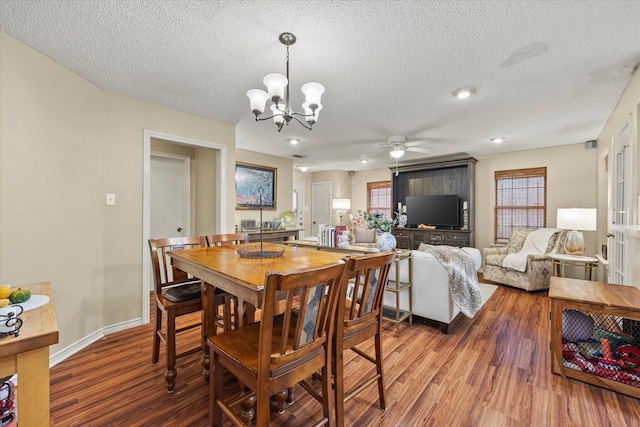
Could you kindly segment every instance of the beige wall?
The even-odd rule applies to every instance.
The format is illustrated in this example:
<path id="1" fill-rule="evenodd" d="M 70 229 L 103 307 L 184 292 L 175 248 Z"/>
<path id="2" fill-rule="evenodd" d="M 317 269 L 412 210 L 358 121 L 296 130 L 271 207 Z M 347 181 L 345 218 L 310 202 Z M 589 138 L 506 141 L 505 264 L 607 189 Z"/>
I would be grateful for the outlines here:
<path id="1" fill-rule="evenodd" d="M 476 204 L 475 226 L 476 230 L 476 247 L 481 248 L 487 247 L 494 242 L 495 230 L 495 180 L 494 171 L 546 166 L 547 170 L 547 227 L 555 227 L 557 209 L 571 207 L 589 208 L 596 207 L 596 149 L 586 149 L 584 143 L 501 154 L 493 156 L 479 156 L 476 166 L 475 196 Z M 586 250 L 585 254 L 595 254 L 595 232 L 584 232 Z"/>
<path id="2" fill-rule="evenodd" d="M 640 288 L 640 233 L 640 199 L 640 153 L 639 140 L 640 118 L 640 67 L 635 72 L 630 82 L 597 139 L 598 143 L 598 177 L 597 196 L 598 218 L 598 246 L 609 243 L 607 237 L 609 219 L 611 210 L 609 204 L 609 184 L 613 179 L 611 175 L 613 158 L 610 154 L 614 152 L 612 145 L 612 138 L 625 120 L 629 120 L 631 135 L 631 145 L 630 149 L 632 161 L 631 199 L 631 223 L 636 225 L 635 237 L 629 237 L 631 274 L 630 283 Z"/>
<path id="3" fill-rule="evenodd" d="M 77 342 L 105 327 L 141 318 L 142 274 L 143 132 L 147 130 L 225 145 L 229 147 L 226 182 L 234 182 L 235 131 L 233 126 L 104 91 L 5 33 L 0 31 L 0 282 L 16 285 L 47 281 L 52 283 L 61 342 L 52 348 L 52 354 Z M 227 227 L 233 229 L 233 210 L 229 201 L 234 200 L 235 192 L 227 192 Z M 116 193 L 116 206 L 105 206 L 105 193 Z"/>

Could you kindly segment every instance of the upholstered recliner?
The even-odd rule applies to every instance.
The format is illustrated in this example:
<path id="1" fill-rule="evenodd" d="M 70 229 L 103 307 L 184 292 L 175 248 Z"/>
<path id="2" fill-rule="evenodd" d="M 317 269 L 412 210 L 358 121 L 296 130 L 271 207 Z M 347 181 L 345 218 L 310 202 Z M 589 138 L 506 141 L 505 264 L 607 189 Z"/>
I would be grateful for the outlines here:
<path id="1" fill-rule="evenodd" d="M 513 231 L 508 243 L 504 248 L 483 248 L 483 277 L 487 280 L 516 287 L 529 291 L 548 289 L 553 269 L 552 262 L 547 254 L 554 253 L 564 253 L 563 247 L 566 236 L 566 231 L 555 229 L 538 229 L 537 235 L 549 236 L 546 248 L 538 253 L 520 253 L 523 249 L 531 245 L 525 245 L 528 235 L 535 230 L 523 229 L 518 229 Z M 526 265 L 523 272 L 511 266 L 505 266 L 505 258 L 510 254 L 520 254 L 521 258 L 526 256 Z"/>

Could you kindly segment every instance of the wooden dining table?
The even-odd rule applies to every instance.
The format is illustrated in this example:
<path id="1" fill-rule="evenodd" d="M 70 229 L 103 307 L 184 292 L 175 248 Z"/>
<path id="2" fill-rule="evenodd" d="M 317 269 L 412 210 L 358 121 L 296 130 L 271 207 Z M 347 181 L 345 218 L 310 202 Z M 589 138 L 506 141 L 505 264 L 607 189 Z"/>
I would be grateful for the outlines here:
<path id="1" fill-rule="evenodd" d="M 216 333 L 214 293 L 216 287 L 222 289 L 238 298 L 238 313 L 237 326 L 241 327 L 244 323 L 253 321 L 255 308 L 261 308 L 266 274 L 270 271 L 286 271 L 312 267 L 320 267 L 334 263 L 344 258 L 345 254 L 298 247 L 286 247 L 283 255 L 272 258 L 242 258 L 236 250 L 243 245 L 230 245 L 181 250 L 168 252 L 172 265 L 203 281 L 203 321 L 202 330 L 204 339 Z M 209 376 L 209 354 L 206 344 L 201 361 L 207 380 Z"/>

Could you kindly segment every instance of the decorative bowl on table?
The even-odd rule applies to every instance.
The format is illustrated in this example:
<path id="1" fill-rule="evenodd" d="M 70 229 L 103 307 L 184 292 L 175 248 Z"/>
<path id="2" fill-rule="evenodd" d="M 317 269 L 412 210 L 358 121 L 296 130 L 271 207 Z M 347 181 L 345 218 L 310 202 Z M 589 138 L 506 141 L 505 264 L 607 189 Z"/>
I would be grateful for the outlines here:
<path id="1" fill-rule="evenodd" d="M 243 258 L 275 258 L 281 256 L 286 251 L 286 247 L 282 245 L 273 244 L 269 243 L 252 243 L 244 245 L 237 249 L 238 254 Z"/>

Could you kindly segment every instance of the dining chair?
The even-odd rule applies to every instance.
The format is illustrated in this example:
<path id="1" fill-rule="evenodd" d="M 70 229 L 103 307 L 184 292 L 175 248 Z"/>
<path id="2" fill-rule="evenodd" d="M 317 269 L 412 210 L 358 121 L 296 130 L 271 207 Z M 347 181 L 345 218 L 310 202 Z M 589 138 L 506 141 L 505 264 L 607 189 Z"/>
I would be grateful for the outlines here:
<path id="1" fill-rule="evenodd" d="M 173 392 L 177 373 L 175 366 L 177 359 L 194 353 L 204 349 L 204 338 L 201 338 L 199 347 L 191 347 L 179 353 L 176 352 L 176 335 L 197 328 L 201 328 L 201 316 L 197 321 L 190 319 L 181 326 L 177 327 L 176 321 L 178 317 L 202 311 L 201 281 L 172 266 L 166 253 L 170 251 L 202 247 L 206 245 L 204 237 L 174 237 L 161 239 L 150 239 L 149 243 L 153 273 L 155 301 L 156 308 L 152 357 L 152 364 L 157 364 L 159 360 L 160 348 L 160 341 L 165 345 L 166 355 L 166 370 L 164 376 L 168 393 Z M 225 294 L 215 295 L 215 307 L 224 306 L 225 302 Z M 166 317 L 165 331 L 162 326 L 164 317 Z"/>
<path id="2" fill-rule="evenodd" d="M 205 236 L 206 245 L 209 247 L 244 244 L 249 243 L 248 233 L 228 233 L 226 234 L 218 234 Z M 237 297 L 225 292 L 222 324 L 225 332 L 229 331 L 232 327 L 235 327 L 238 319 L 238 301 Z M 223 292 L 221 289 L 216 288 L 216 297 Z M 232 310 L 231 305 L 231 301 L 233 301 L 233 322 L 231 316 Z"/>
<path id="3" fill-rule="evenodd" d="M 390 268 L 395 256 L 394 252 L 384 252 L 373 255 L 351 256 L 345 258 L 347 265 L 345 277 L 349 279 L 342 288 L 340 301 L 344 302 L 339 306 L 337 316 L 338 322 L 335 330 L 333 347 L 336 420 L 338 426 L 344 426 L 344 404 L 371 385 L 377 382 L 380 406 L 386 410 L 381 334 L 383 293 L 387 283 Z M 345 350 L 351 350 L 368 361 L 375 365 L 375 372 L 345 391 L 344 376 L 344 354 Z M 356 347 L 372 338 L 374 339 L 374 355 L 369 354 Z M 306 380 L 299 384 L 318 400 L 323 398 Z"/>
<path id="4" fill-rule="evenodd" d="M 316 425 L 335 425 L 334 399 L 331 384 L 331 338 L 336 322 L 336 314 L 346 265 L 342 260 L 323 267 L 311 267 L 285 272 L 267 272 L 265 280 L 261 320 L 231 331 L 207 338 L 212 362 L 213 379 L 210 383 L 210 415 L 213 426 L 221 426 L 223 413 L 237 426 L 244 426 L 254 422 L 257 427 L 268 426 L 270 421 L 270 396 L 275 395 L 280 413 L 284 409 L 287 389 L 317 371 L 321 371 L 325 380 L 322 384 L 323 419 Z M 234 375 L 243 386 L 251 390 L 230 398 L 224 398 L 224 368 Z M 242 407 L 241 413 L 237 413 L 238 404 Z"/>

